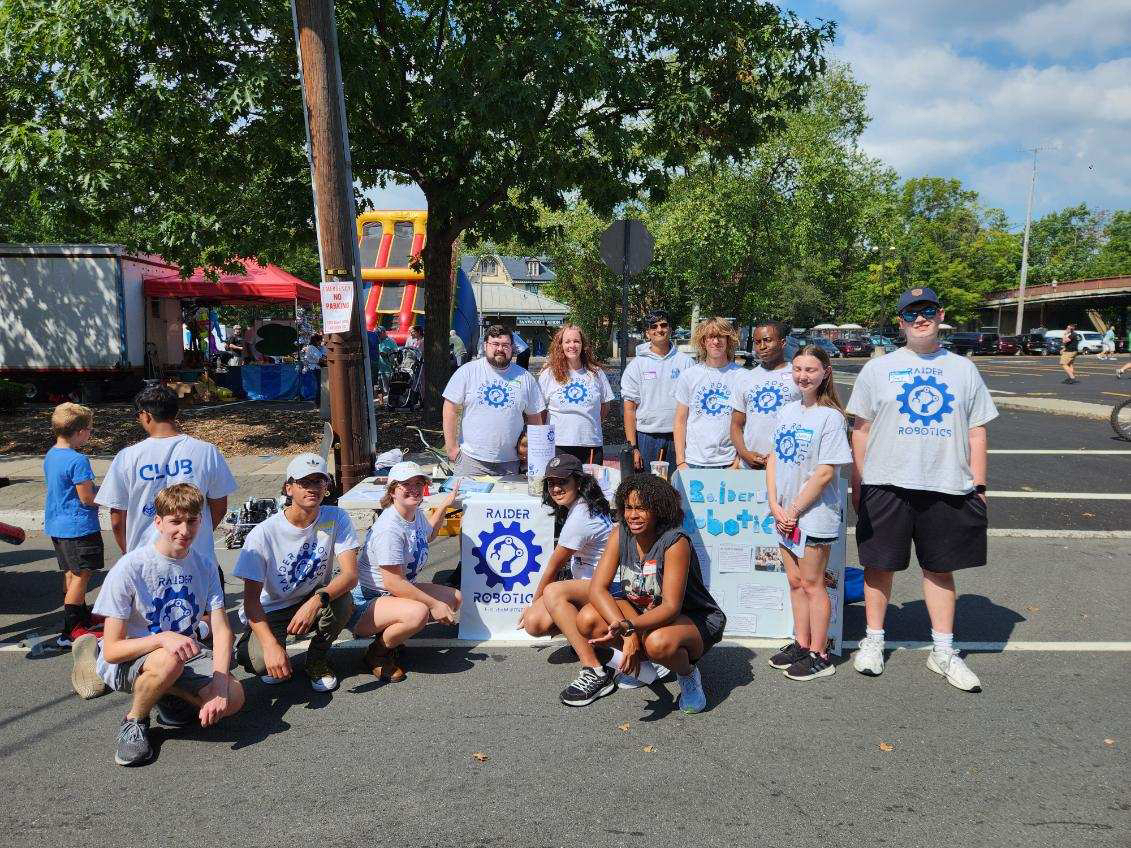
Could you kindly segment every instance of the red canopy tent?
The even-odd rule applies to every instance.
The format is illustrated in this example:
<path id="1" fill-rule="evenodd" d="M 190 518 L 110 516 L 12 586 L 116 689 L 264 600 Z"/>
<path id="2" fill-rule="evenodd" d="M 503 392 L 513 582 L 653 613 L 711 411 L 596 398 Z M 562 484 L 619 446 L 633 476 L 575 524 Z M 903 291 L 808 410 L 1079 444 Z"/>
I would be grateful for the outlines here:
<path id="1" fill-rule="evenodd" d="M 261 265 L 253 261 L 243 260 L 246 270 L 243 274 L 222 273 L 215 282 L 207 277 L 202 269 L 196 269 L 191 277 L 183 278 L 177 274 L 148 277 L 144 279 L 143 290 L 146 297 L 179 299 L 200 298 L 228 303 L 319 302 L 319 289 L 272 264 Z"/>

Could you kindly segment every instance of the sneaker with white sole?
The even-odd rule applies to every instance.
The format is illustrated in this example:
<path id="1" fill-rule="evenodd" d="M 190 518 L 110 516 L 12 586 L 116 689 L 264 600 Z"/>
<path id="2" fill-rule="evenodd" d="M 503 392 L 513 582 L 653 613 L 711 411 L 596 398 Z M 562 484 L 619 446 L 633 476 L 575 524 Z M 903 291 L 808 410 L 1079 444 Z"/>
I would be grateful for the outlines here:
<path id="1" fill-rule="evenodd" d="M 971 692 L 981 692 L 980 680 L 957 653 L 953 651 L 949 653 L 932 649 L 927 660 L 927 667 L 936 673 L 945 677 L 949 684 L 961 690 Z"/>
<path id="2" fill-rule="evenodd" d="M 98 638 L 94 633 L 86 633 L 74 640 L 72 646 L 72 673 L 71 678 L 74 691 L 83 699 L 90 699 L 101 696 L 108 691 L 108 687 L 97 672 Z"/>
<path id="3" fill-rule="evenodd" d="M 707 707 L 707 699 L 702 683 L 700 673 L 697 667 L 693 666 L 688 676 L 677 675 L 677 679 L 681 689 L 681 693 L 678 702 L 678 706 L 681 711 L 689 714 L 702 712 Z"/>
<path id="4" fill-rule="evenodd" d="M 618 688 L 629 689 L 635 689 L 650 685 L 670 673 L 669 669 L 659 664 L 644 659 L 640 664 L 638 675 L 634 676 L 619 671 L 611 665 L 607 666 L 614 674 Z"/>
<path id="5" fill-rule="evenodd" d="M 798 661 L 807 657 L 809 652 L 795 640 L 785 646 L 769 659 L 768 663 L 771 668 L 781 670 L 785 670 L 789 668 Z"/>
<path id="6" fill-rule="evenodd" d="M 305 668 L 307 674 L 310 679 L 311 688 L 316 692 L 322 693 L 336 690 L 339 685 L 339 680 L 327 660 L 323 657 L 312 659 L 308 657 Z"/>
<path id="7" fill-rule="evenodd" d="M 866 635 L 853 657 L 853 667 L 860 673 L 870 676 L 879 676 L 884 671 L 884 639 Z"/>
<path id="8" fill-rule="evenodd" d="M 131 766 L 142 765 L 153 758 L 153 752 L 149 739 L 150 721 L 148 717 L 140 719 L 134 719 L 127 716 L 120 726 L 115 757 L 116 764 L 123 766 Z"/>
<path id="9" fill-rule="evenodd" d="M 269 674 L 262 674 L 259 678 L 264 684 L 273 685 L 277 685 L 285 682 L 290 678 L 276 677 Z"/>
<path id="10" fill-rule="evenodd" d="M 587 705 L 615 690 L 617 685 L 614 681 L 613 674 L 604 668 L 597 669 L 583 666 L 580 671 L 577 678 L 560 694 L 561 701 L 564 705 L 578 707 Z"/>
<path id="11" fill-rule="evenodd" d="M 784 676 L 795 681 L 806 681 L 834 675 L 836 669 L 828 659 L 813 652 L 807 652 L 805 657 L 798 660 L 783 671 Z"/>

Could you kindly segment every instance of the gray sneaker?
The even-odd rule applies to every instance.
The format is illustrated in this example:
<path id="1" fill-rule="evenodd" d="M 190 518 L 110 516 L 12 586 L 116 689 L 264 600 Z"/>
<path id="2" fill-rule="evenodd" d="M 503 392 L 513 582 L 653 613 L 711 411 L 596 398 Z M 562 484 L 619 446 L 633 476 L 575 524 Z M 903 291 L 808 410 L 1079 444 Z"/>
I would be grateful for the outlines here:
<path id="1" fill-rule="evenodd" d="M 148 735 L 150 721 L 148 717 L 141 719 L 134 719 L 127 716 L 120 725 L 115 761 L 118 765 L 125 766 L 141 765 L 149 761 L 153 756 L 153 752 Z"/>
<path id="2" fill-rule="evenodd" d="M 109 689 L 97 673 L 98 639 L 94 633 L 86 633 L 74 640 L 72 647 L 72 685 L 75 692 L 83 699 L 91 699 L 105 694 Z"/>

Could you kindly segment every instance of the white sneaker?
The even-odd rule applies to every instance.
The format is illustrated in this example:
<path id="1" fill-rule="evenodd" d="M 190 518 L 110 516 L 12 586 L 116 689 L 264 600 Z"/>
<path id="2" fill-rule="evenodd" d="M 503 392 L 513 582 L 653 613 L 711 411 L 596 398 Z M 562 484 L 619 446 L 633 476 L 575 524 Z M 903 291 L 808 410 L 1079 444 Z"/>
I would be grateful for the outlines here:
<path id="1" fill-rule="evenodd" d="M 956 652 L 947 653 L 932 649 L 927 660 L 927 667 L 936 673 L 946 677 L 948 683 L 961 690 L 971 692 L 981 692 L 980 680 Z"/>
<path id="2" fill-rule="evenodd" d="M 290 678 L 274 677 L 268 674 L 260 675 L 260 679 L 264 684 L 275 685 L 286 682 Z"/>
<path id="3" fill-rule="evenodd" d="M 884 671 L 884 641 L 881 637 L 865 636 L 853 658 L 853 667 L 860 673 L 870 676 L 879 676 Z"/>
<path id="4" fill-rule="evenodd" d="M 634 689 L 646 686 L 668 675 L 670 670 L 659 664 L 645 660 L 641 662 L 637 677 L 618 671 L 614 665 L 607 666 L 615 673 L 615 680 L 619 688 L 626 689 Z"/>

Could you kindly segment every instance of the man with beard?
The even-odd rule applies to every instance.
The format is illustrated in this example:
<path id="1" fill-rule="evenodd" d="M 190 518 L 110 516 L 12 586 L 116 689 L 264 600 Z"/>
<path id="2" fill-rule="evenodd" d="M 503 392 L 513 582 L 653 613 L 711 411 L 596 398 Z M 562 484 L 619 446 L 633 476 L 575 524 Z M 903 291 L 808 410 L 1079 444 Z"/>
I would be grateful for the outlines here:
<path id="1" fill-rule="evenodd" d="M 493 325 L 486 330 L 485 355 L 458 368 L 444 389 L 443 426 L 446 452 L 455 464 L 455 474 L 459 476 L 502 475 L 518 472 L 518 456 L 515 447 L 526 423 L 539 424 L 546 404 L 537 382 L 529 372 L 513 363 L 514 343 L 512 331 L 501 325 Z M 460 407 L 463 412 L 462 441 L 458 441 Z"/>

